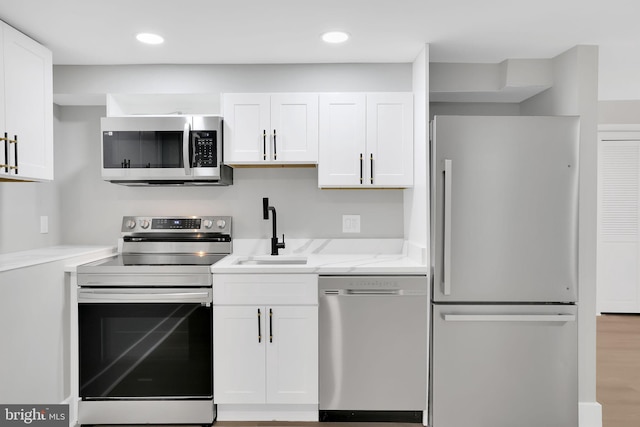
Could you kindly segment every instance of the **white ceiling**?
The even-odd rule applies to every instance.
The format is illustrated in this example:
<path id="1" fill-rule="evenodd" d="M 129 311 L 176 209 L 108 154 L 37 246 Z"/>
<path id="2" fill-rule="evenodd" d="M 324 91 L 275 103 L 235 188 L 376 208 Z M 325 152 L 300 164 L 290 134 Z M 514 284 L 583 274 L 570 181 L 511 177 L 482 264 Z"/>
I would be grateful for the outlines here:
<path id="1" fill-rule="evenodd" d="M 600 99 L 640 99 L 640 26 L 637 21 L 640 4 L 637 0 L 452 0 L 118 0 L 0 0 L 0 18 L 53 50 L 54 64 L 192 64 L 412 62 L 425 44 L 430 44 L 430 62 L 466 62 L 497 63 L 509 58 L 551 58 L 579 44 L 600 45 Z M 318 39 L 322 32 L 335 29 L 345 30 L 353 36 L 344 46 L 326 45 Z M 162 46 L 143 46 L 133 38 L 137 32 L 155 32 L 164 36 L 166 41 Z"/>

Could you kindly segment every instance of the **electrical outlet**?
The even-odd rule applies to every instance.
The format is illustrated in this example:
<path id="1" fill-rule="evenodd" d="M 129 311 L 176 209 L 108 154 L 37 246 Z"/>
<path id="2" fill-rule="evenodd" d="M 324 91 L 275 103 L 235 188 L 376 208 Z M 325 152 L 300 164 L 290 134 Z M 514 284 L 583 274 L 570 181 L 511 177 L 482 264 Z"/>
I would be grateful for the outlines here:
<path id="1" fill-rule="evenodd" d="M 360 233 L 360 215 L 342 215 L 342 229 L 343 233 Z"/>
<path id="2" fill-rule="evenodd" d="M 47 234 L 48 232 L 48 216 L 40 216 L 40 233 L 43 234 Z"/>

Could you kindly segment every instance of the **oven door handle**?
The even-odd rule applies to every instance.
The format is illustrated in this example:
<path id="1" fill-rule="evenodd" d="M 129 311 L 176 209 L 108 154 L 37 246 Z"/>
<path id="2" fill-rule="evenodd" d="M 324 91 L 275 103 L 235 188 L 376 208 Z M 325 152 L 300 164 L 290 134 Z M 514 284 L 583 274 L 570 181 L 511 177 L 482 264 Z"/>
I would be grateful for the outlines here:
<path id="1" fill-rule="evenodd" d="M 208 305 L 212 303 L 212 295 L 211 291 L 207 290 L 193 292 L 177 291 L 169 291 L 149 292 L 148 290 L 134 291 L 106 289 L 80 289 L 78 292 L 78 303 L 199 303 Z"/>

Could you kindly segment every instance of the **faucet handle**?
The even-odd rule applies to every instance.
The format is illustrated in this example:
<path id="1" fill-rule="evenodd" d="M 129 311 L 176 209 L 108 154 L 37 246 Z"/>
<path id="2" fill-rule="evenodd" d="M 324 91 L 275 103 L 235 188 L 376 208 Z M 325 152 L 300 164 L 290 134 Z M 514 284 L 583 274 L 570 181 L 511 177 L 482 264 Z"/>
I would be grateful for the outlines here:
<path id="1" fill-rule="evenodd" d="M 284 234 L 283 232 L 282 238 L 282 242 L 277 243 L 277 247 L 281 249 L 285 248 L 285 243 Z"/>

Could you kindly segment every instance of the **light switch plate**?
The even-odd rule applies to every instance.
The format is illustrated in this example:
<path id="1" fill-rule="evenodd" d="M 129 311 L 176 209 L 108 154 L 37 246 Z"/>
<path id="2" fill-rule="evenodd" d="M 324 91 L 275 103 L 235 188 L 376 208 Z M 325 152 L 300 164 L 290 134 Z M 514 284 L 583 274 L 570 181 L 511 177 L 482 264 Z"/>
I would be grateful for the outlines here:
<path id="1" fill-rule="evenodd" d="M 342 229 L 343 233 L 360 233 L 360 215 L 342 215 Z"/>

